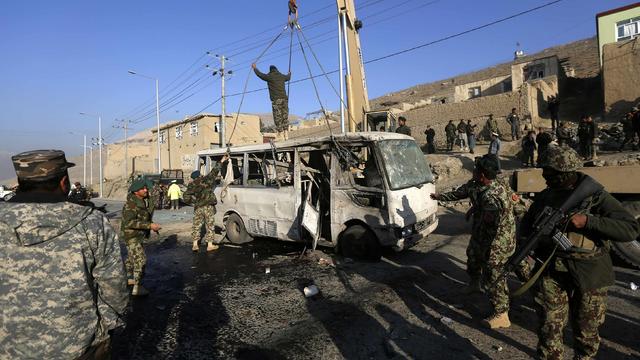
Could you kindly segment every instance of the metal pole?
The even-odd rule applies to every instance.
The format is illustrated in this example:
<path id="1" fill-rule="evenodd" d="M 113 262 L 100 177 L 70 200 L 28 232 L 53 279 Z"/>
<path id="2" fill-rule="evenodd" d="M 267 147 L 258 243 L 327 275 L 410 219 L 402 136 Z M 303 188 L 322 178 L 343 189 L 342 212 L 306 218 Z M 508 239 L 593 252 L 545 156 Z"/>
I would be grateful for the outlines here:
<path id="1" fill-rule="evenodd" d="M 83 157 L 83 186 L 87 187 L 86 176 L 86 167 L 87 163 L 86 152 L 87 145 L 86 141 L 87 139 L 86 134 L 84 134 Z"/>
<path id="2" fill-rule="evenodd" d="M 340 91 L 340 119 L 341 131 L 343 135 L 345 132 L 344 104 L 344 79 L 343 60 L 342 29 L 341 18 L 339 14 L 338 19 L 338 28 L 339 34 L 338 38 L 339 44 L 339 69 Z"/>
<path id="3" fill-rule="evenodd" d="M 103 196 L 103 167 L 102 158 L 103 146 L 102 131 L 101 120 L 101 116 L 98 116 L 99 126 L 99 137 L 98 141 L 99 147 L 99 173 L 100 177 L 99 181 L 100 187 L 99 197 L 102 198 Z"/>
<path id="4" fill-rule="evenodd" d="M 90 174 L 91 188 L 93 189 L 93 168 L 93 147 L 90 147 Z"/>
<path id="5" fill-rule="evenodd" d="M 160 135 L 160 126 L 159 103 L 159 81 L 156 77 L 155 81 L 156 93 L 156 109 L 157 131 L 157 143 L 158 169 L 158 173 L 162 172 L 161 152 Z"/>
<path id="6" fill-rule="evenodd" d="M 221 114 L 219 126 L 220 136 L 220 148 L 226 148 L 225 127 L 226 120 L 225 107 L 225 65 L 225 59 L 224 55 L 220 55 L 221 63 Z"/>
<path id="7" fill-rule="evenodd" d="M 347 116 L 349 120 L 349 127 L 350 131 L 355 131 L 355 125 L 352 121 L 353 115 L 353 97 L 351 85 L 351 72 L 350 61 L 346 61 L 346 65 L 347 97 Z M 347 25 L 346 13 L 344 11 L 342 14 L 342 33 L 344 37 L 344 45 L 346 57 L 350 55 L 347 31 L 346 27 Z"/>

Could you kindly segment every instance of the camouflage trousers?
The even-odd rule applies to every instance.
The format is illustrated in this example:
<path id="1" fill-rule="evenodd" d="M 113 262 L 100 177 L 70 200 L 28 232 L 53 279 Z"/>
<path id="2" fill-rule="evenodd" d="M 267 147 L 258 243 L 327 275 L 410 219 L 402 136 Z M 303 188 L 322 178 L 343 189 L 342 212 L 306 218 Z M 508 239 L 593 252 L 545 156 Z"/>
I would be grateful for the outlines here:
<path id="1" fill-rule="evenodd" d="M 288 100 L 286 97 L 281 99 L 275 99 L 272 103 L 272 110 L 274 121 L 276 128 L 277 132 L 282 132 L 288 130 L 289 126 L 288 115 L 289 115 Z"/>
<path id="2" fill-rule="evenodd" d="M 215 209 L 213 205 L 204 206 L 196 207 L 194 211 L 191 236 L 193 241 L 200 241 L 201 231 L 203 225 L 206 231 L 205 236 L 205 240 L 209 243 L 214 243 L 214 236 L 215 222 L 214 217 L 215 213 Z"/>
<path id="3" fill-rule="evenodd" d="M 568 321 L 570 321 L 574 336 L 574 358 L 587 359 L 596 357 L 600 342 L 600 338 L 598 328 L 604 323 L 606 310 L 607 288 L 586 291 L 582 291 L 574 285 L 569 273 L 555 272 L 552 276 L 546 275 L 539 282 L 535 298 L 538 305 L 538 314 L 541 321 L 538 332 L 539 340 L 537 348 L 537 357 L 543 359 L 563 359 L 563 341 L 564 329 Z"/>
<path id="4" fill-rule="evenodd" d="M 136 284 L 141 284 L 142 279 L 144 274 L 144 270 L 146 265 L 146 256 L 142 244 L 142 239 L 138 238 L 134 238 L 132 239 L 128 239 L 125 241 L 128 254 L 125 263 L 128 278 L 133 279 Z"/>
<path id="5" fill-rule="evenodd" d="M 485 243 L 478 241 L 477 236 L 472 236 L 466 251 L 467 255 L 467 271 L 472 281 L 481 281 L 485 289 L 495 313 L 498 314 L 508 311 L 510 302 L 509 293 L 506 277 L 499 278 L 509 258 L 513 253 L 515 249 L 515 241 L 504 244 L 495 242 L 493 243 Z"/>

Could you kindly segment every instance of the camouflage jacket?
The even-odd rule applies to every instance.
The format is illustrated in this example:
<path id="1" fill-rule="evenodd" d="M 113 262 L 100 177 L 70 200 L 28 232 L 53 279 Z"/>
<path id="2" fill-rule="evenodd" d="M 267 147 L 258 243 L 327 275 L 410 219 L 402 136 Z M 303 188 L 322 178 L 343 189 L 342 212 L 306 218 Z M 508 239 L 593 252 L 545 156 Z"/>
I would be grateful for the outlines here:
<path id="1" fill-rule="evenodd" d="M 557 260 L 549 266 L 553 270 L 563 272 L 569 271 L 577 284 L 584 290 L 601 288 L 612 285 L 614 280 L 613 268 L 609 254 L 609 241 L 629 242 L 635 240 L 640 232 L 640 226 L 631 214 L 623 208 L 621 204 L 607 192 L 603 190 L 585 199 L 579 207 L 580 212 L 587 215 L 587 223 L 583 229 L 577 229 L 567 226 L 565 234 L 572 240 L 576 235 L 586 237 L 596 245 L 595 251 L 587 252 L 570 252 L 556 251 Z M 547 206 L 559 208 L 572 192 L 568 189 L 553 189 L 547 188 L 536 196 L 533 203 L 521 222 L 521 235 L 525 237 L 531 234 L 536 216 Z M 553 250 L 554 245 L 551 239 L 543 239 L 535 251 L 536 255 L 542 260 L 546 259 Z"/>
<path id="2" fill-rule="evenodd" d="M 219 166 L 216 164 L 211 171 L 207 175 L 198 177 L 188 185 L 183 197 L 185 202 L 197 208 L 198 207 L 217 204 L 217 199 L 214 190 L 216 185 L 215 180 L 219 172 Z"/>
<path id="3" fill-rule="evenodd" d="M 515 233 L 516 229 L 514 211 L 514 204 L 511 197 L 512 192 L 497 180 L 493 180 L 480 195 L 477 213 L 480 220 L 480 224 L 477 228 L 477 234 L 481 243 L 486 245 L 489 249 L 489 254 L 487 261 L 489 265 L 500 266 L 504 261 L 503 255 L 510 256 L 515 250 L 516 245 L 515 238 Z"/>
<path id="4" fill-rule="evenodd" d="M 475 234 L 475 230 L 479 223 L 479 212 L 477 211 L 480 199 L 480 195 L 486 190 L 486 187 L 472 179 L 471 180 L 452 191 L 445 193 L 439 195 L 439 201 L 454 201 L 466 199 L 470 200 L 472 206 L 467 214 L 467 218 L 473 214 L 473 222 L 472 226 L 474 230 L 471 231 Z"/>
<path id="5" fill-rule="evenodd" d="M 63 201 L 45 202 L 41 198 L 36 202 L 9 202 L 0 204 L 0 310 L 0 359 L 34 358 L 45 359 L 73 359 L 79 356 L 91 345 L 107 339 L 109 330 L 119 325 L 119 317 L 125 309 L 128 299 L 125 274 L 117 237 L 105 216 L 91 208 Z"/>
<path id="6" fill-rule="evenodd" d="M 125 241 L 135 238 L 148 238 L 150 234 L 150 226 L 152 223 L 152 219 L 154 206 L 151 202 L 149 198 L 145 200 L 139 198 L 130 192 L 122 211 L 121 234 Z"/>

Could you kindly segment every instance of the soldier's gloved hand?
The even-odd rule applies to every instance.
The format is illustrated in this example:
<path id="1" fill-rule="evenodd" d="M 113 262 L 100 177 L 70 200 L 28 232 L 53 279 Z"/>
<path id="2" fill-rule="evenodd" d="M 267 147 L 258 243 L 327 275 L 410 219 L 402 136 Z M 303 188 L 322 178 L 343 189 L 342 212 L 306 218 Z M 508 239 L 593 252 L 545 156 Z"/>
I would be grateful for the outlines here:
<path id="1" fill-rule="evenodd" d="M 152 223 L 150 226 L 150 229 L 153 231 L 158 232 L 161 228 L 161 226 L 160 225 L 156 223 Z"/>

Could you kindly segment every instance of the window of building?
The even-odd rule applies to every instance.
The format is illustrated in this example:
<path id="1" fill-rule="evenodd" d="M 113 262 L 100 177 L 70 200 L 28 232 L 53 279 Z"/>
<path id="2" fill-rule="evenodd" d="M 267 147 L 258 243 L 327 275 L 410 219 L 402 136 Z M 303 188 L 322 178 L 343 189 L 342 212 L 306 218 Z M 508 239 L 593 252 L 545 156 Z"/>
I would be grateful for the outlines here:
<path id="1" fill-rule="evenodd" d="M 191 122 L 190 125 L 190 135 L 192 136 L 196 136 L 198 133 L 198 123 L 196 122 Z"/>
<path id="2" fill-rule="evenodd" d="M 622 21 L 616 23 L 616 41 L 619 41 L 631 39 L 639 35 L 640 33 L 640 16 L 635 18 L 629 19 Z"/>
<path id="3" fill-rule="evenodd" d="M 534 64 L 527 66 L 523 69 L 525 81 L 544 78 L 545 76 L 545 65 L 542 63 L 537 63 L 539 64 Z"/>
<path id="4" fill-rule="evenodd" d="M 469 94 L 468 92 L 469 98 L 469 99 L 476 98 L 481 96 L 481 88 L 482 87 L 479 86 L 475 87 L 469 88 Z"/>
<path id="5" fill-rule="evenodd" d="M 181 139 L 183 135 L 182 130 L 182 126 L 180 125 L 175 127 L 175 135 L 176 139 Z"/>
<path id="6" fill-rule="evenodd" d="M 159 141 L 161 144 L 166 142 L 166 131 L 162 130 L 164 131 L 161 131 L 159 137 Z"/>

